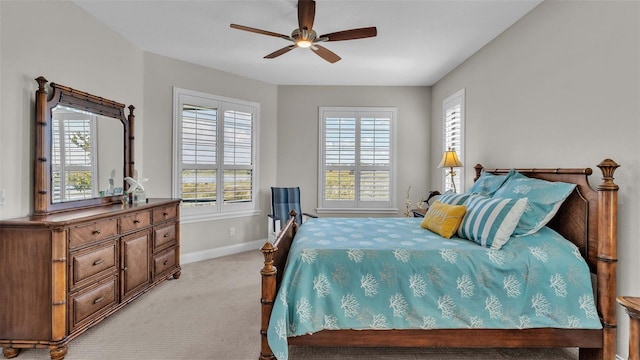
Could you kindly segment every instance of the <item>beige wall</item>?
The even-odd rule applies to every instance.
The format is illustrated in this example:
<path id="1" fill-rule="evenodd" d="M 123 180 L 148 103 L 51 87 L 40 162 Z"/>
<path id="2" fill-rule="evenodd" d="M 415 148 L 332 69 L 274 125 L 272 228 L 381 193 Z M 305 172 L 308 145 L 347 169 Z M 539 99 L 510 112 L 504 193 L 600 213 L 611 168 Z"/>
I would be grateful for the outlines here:
<path id="1" fill-rule="evenodd" d="M 640 242 L 637 235 L 640 231 L 640 155 L 639 141 L 640 126 L 640 2 L 587 2 L 545 1 L 513 26 L 433 86 L 432 129 L 432 152 L 441 149 L 441 124 L 442 100 L 460 88 L 466 88 L 466 163 L 470 165 L 478 163 L 491 167 L 592 167 L 596 184 L 602 175 L 596 165 L 605 158 L 610 157 L 622 165 L 616 173 L 616 181 L 620 186 L 619 201 L 618 294 L 640 295 L 640 283 L 631 275 L 640 272 Z M 628 331 L 627 315 L 618 307 L 619 331 L 618 353 L 626 358 Z M 472 172 L 466 174 L 467 185 L 471 182 Z M 433 175 L 432 180 L 436 185 L 441 178 Z M 431 156 L 432 164 L 437 163 L 437 156 Z"/>
<path id="2" fill-rule="evenodd" d="M 430 103 L 431 87 L 365 87 L 343 86 L 279 86 L 278 105 L 278 138 L 277 145 L 278 173 L 277 183 L 270 186 L 301 186 L 302 211 L 314 213 L 318 205 L 317 193 L 318 189 L 318 147 L 319 133 L 318 112 L 320 106 L 382 106 L 397 107 L 397 160 L 396 197 L 399 214 L 403 214 L 407 188 L 411 186 L 411 199 L 416 202 L 429 193 L 429 177 L 432 169 L 429 165 Z"/>
<path id="3" fill-rule="evenodd" d="M 270 187 L 275 181 L 277 160 L 275 156 L 277 120 L 277 86 L 204 67 L 145 52 L 144 61 L 144 102 L 146 121 L 144 129 L 145 143 L 141 154 L 145 161 L 144 176 L 151 179 L 145 187 L 151 197 L 171 197 L 173 86 L 221 96 L 260 103 L 258 156 L 260 215 L 222 220 L 183 224 L 181 229 L 182 235 L 181 253 L 194 255 L 196 259 L 207 257 L 211 249 L 233 246 L 256 240 L 267 239 L 267 223 L 266 216 L 270 211 Z M 236 227 L 236 236 L 229 236 L 229 227 Z"/>
<path id="4" fill-rule="evenodd" d="M 37 85 L 34 79 L 41 75 L 49 80 L 126 104 L 134 104 L 139 110 L 135 112 L 140 120 L 145 118 L 142 110 L 143 94 L 142 80 L 143 70 L 143 52 L 115 33 L 96 21 L 83 10 L 70 2 L 48 1 L 0 1 L 0 75 L 1 79 L 0 106 L 0 155 L 2 159 L 0 175 L 0 188 L 5 189 L 5 207 L 0 209 L 0 219 L 28 215 L 33 210 L 32 181 L 34 102 Z M 136 145 L 137 153 L 141 153 L 143 138 L 141 130 L 145 121 L 139 121 L 136 126 Z M 139 158 L 138 166 L 143 166 L 143 160 Z"/>

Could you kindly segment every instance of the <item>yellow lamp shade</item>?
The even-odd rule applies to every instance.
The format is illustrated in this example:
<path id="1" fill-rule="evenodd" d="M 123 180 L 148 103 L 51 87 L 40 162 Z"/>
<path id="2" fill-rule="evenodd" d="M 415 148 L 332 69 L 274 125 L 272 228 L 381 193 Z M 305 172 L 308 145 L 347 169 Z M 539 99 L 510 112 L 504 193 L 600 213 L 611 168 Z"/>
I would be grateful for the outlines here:
<path id="1" fill-rule="evenodd" d="M 444 152 L 440 163 L 438 167 L 440 168 L 449 167 L 461 167 L 463 166 L 457 155 L 456 151 L 450 149 Z"/>

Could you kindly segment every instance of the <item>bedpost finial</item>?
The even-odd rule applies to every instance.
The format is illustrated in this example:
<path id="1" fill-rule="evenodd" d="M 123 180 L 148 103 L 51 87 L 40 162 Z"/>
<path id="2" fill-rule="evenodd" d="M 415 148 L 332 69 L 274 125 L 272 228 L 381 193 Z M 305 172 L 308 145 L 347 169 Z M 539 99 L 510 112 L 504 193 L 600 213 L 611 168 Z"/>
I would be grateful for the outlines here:
<path id="1" fill-rule="evenodd" d="M 297 216 L 297 212 L 293 209 L 292 209 L 289 214 L 291 216 L 289 217 L 293 217 L 296 218 Z"/>
<path id="2" fill-rule="evenodd" d="M 600 168 L 603 175 L 602 180 L 603 178 L 603 183 L 598 186 L 598 190 L 618 190 L 618 185 L 615 184 L 613 175 L 616 169 L 621 166 L 611 159 L 606 159 L 596 166 Z"/>
<path id="3" fill-rule="evenodd" d="M 273 274 L 277 271 L 273 265 L 274 260 L 274 256 L 277 250 L 279 249 L 270 242 L 266 242 L 260 250 L 263 254 L 264 258 L 264 266 L 261 271 L 261 274 L 266 275 Z"/>
<path id="4" fill-rule="evenodd" d="M 474 179 L 475 182 L 480 176 L 483 168 L 483 166 L 481 164 L 476 164 L 474 167 L 476 175 Z"/>

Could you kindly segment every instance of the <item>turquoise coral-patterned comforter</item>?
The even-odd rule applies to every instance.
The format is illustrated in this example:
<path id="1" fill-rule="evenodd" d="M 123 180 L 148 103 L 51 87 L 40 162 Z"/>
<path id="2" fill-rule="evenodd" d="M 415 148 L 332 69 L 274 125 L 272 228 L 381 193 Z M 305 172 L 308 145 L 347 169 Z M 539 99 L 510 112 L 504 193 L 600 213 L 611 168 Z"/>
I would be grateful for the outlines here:
<path id="1" fill-rule="evenodd" d="M 600 329 L 601 326 L 594 303 L 589 269 L 574 245 L 547 227 L 532 235 L 510 239 L 500 250 L 491 250 L 468 240 L 453 238 L 448 240 L 420 227 L 421 218 L 319 218 L 307 220 L 300 228 L 292 244 L 281 286 L 274 305 L 268 331 L 269 344 L 277 359 L 284 360 L 288 357 L 287 337 L 317 332 L 324 329 L 369 329 L 508 328 L 513 329 L 547 327 Z"/>

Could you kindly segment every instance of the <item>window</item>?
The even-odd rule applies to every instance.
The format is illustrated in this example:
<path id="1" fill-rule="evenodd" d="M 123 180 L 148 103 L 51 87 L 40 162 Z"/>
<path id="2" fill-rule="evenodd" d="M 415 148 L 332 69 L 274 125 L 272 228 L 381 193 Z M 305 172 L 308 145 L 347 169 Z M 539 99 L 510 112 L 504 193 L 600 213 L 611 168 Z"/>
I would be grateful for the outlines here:
<path id="1" fill-rule="evenodd" d="M 444 132 L 443 151 L 451 149 L 456 151 L 461 162 L 465 165 L 464 156 L 464 120 L 465 112 L 464 108 L 465 100 L 465 89 L 461 89 L 443 101 L 443 116 L 444 122 L 443 126 Z M 453 181 L 458 192 L 464 192 L 464 167 L 455 169 L 455 173 L 453 177 Z M 453 185 L 452 180 L 448 172 L 443 171 L 445 190 L 453 190 Z"/>
<path id="2" fill-rule="evenodd" d="M 227 217 L 252 215 L 257 213 L 256 153 L 257 115 L 259 111 L 259 104 L 238 100 L 225 98 L 183 89 L 174 88 L 174 183 L 173 196 L 182 198 L 184 220 L 209 219 Z"/>
<path id="3" fill-rule="evenodd" d="M 319 212 L 375 212 L 392 213 L 397 212 L 394 200 L 394 126 L 397 110 L 393 108 L 335 108 L 321 107 L 319 113 L 320 130 L 319 153 Z"/>
<path id="4" fill-rule="evenodd" d="M 52 199 L 63 201 L 81 200 L 99 196 L 92 190 L 99 188 L 95 183 L 97 178 L 96 173 L 95 145 L 96 133 L 96 115 L 86 112 L 81 112 L 75 109 L 68 109 L 59 105 L 52 113 L 52 140 L 53 144 L 52 161 Z"/>

